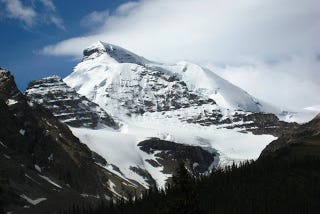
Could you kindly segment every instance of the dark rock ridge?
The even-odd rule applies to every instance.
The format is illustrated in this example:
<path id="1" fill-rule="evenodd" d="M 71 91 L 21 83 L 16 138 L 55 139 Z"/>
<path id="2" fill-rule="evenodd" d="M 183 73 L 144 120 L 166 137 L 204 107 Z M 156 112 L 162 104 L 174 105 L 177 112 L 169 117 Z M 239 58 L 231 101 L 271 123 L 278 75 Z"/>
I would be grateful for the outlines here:
<path id="1" fill-rule="evenodd" d="M 173 174 L 178 166 L 179 162 L 184 162 L 186 166 L 192 173 L 196 175 L 201 173 L 205 173 L 215 167 L 214 164 L 215 157 L 219 157 L 217 153 L 211 153 L 205 150 L 201 147 L 197 146 L 186 145 L 163 140 L 156 138 L 152 138 L 142 141 L 138 145 L 141 150 L 149 154 L 155 154 L 156 160 L 149 160 L 150 164 L 156 167 L 163 166 L 163 172 L 167 174 Z"/>
<path id="2" fill-rule="evenodd" d="M 45 78 L 30 82 L 25 94 L 31 101 L 40 104 L 48 109 L 61 121 L 71 126 L 76 127 L 84 127 L 95 128 L 99 123 L 115 128 L 119 127 L 114 120 L 101 108 L 96 104 L 89 100 L 85 97 L 80 95 L 73 89 L 68 86 L 60 77 L 56 76 L 52 76 Z"/>
<path id="3" fill-rule="evenodd" d="M 307 123 L 300 125 L 297 127 L 279 137 L 278 139 L 271 142 L 261 153 L 260 158 L 265 158 L 280 150 L 285 151 L 286 148 L 291 148 L 290 151 L 294 151 L 298 154 L 302 154 L 307 150 L 309 154 L 316 153 L 320 154 L 320 113 L 314 119 Z"/>
<path id="4" fill-rule="evenodd" d="M 254 134 L 271 134 L 275 136 L 280 136 L 298 127 L 299 126 L 297 123 L 293 122 L 289 123 L 290 122 L 280 121 L 279 119 L 276 115 L 269 113 L 264 113 L 261 112 L 257 113 L 253 113 L 242 115 L 244 114 L 235 114 L 234 117 L 233 122 L 243 121 L 242 122 L 244 123 L 241 124 L 232 126 L 232 128 L 237 128 L 235 127 L 244 128 L 248 131 L 250 131 Z"/>
<path id="5" fill-rule="evenodd" d="M 195 114 L 190 117 L 186 118 L 182 117 L 178 118 L 182 121 L 185 121 L 189 123 L 194 123 L 199 124 L 203 126 L 207 126 L 216 125 L 221 126 L 221 128 L 226 128 L 231 129 L 238 128 L 243 129 L 243 132 L 251 132 L 258 135 L 265 134 L 271 134 L 275 136 L 280 136 L 285 133 L 289 132 L 299 126 L 297 123 L 293 122 L 291 123 L 279 120 L 279 119 L 275 114 L 269 113 L 259 112 L 257 113 L 238 110 L 226 115 L 222 113 L 220 109 L 209 110 L 205 109 L 199 113 Z"/>
<path id="6" fill-rule="evenodd" d="M 49 211 L 56 212 L 67 208 L 74 203 L 90 203 L 94 201 L 108 199 L 121 195 L 125 196 L 130 192 L 145 190 L 142 186 L 133 181 L 125 180 L 96 164 L 91 152 L 86 145 L 80 143 L 78 138 L 75 137 L 66 125 L 62 123 L 56 118 L 48 110 L 37 104 L 28 102 L 27 99 L 17 88 L 13 77 L 8 70 L 0 69 L 0 171 L 0 201 L 1 207 L 5 212 L 22 213 L 45 213 Z M 110 188 L 110 181 L 116 185 L 114 188 Z"/>

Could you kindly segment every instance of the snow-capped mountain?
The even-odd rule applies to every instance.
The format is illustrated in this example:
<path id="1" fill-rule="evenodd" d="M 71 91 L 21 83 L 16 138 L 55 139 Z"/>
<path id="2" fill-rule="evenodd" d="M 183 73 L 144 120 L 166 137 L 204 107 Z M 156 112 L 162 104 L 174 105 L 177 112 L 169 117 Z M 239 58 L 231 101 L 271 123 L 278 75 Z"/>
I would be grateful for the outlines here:
<path id="1" fill-rule="evenodd" d="M 218 76 L 211 71 L 194 64 L 185 62 L 181 62 L 174 65 L 168 65 L 149 61 L 120 47 L 102 42 L 98 42 L 84 50 L 84 56 L 82 62 L 77 65 L 69 76 L 64 79 L 65 82 L 79 93 L 87 97 L 98 104 L 113 115 L 119 115 L 119 111 L 130 113 L 139 113 L 170 110 L 190 107 L 195 105 L 199 106 L 203 104 L 216 102 L 218 106 L 234 110 L 241 110 L 253 112 L 274 112 L 275 109 L 253 97 L 241 89 Z"/>
<path id="2" fill-rule="evenodd" d="M 257 158 L 264 147 L 283 132 L 296 125 L 280 121 L 275 115 L 267 112 L 274 112 L 278 110 L 253 97 L 243 90 L 223 79 L 209 70 L 195 64 L 184 62 L 171 65 L 153 62 L 117 46 L 101 42 L 97 42 L 84 50 L 83 60 L 74 68 L 72 73 L 63 80 L 67 86 L 58 78 L 46 78 L 30 85 L 26 93 L 30 100 L 43 105 L 52 111 L 63 122 L 67 123 L 74 134 L 93 151 L 105 159 L 108 164 L 99 164 L 124 179 L 133 179 L 146 187 L 156 185 L 162 188 L 170 178 L 177 160 L 183 160 L 193 172 L 203 173 L 217 166 L 247 159 Z M 110 129 L 108 124 L 97 126 L 73 125 L 68 123 L 69 119 L 60 116 L 71 112 L 65 110 L 64 100 L 68 100 L 67 104 L 73 99 L 79 100 L 71 106 L 78 106 L 84 102 L 79 99 L 83 96 L 87 98 L 86 103 L 92 102 L 99 106 L 94 109 L 101 109 L 112 117 L 119 124 L 119 129 Z M 85 108 L 86 112 L 93 108 Z M 74 114 L 71 119 L 76 120 Z"/>

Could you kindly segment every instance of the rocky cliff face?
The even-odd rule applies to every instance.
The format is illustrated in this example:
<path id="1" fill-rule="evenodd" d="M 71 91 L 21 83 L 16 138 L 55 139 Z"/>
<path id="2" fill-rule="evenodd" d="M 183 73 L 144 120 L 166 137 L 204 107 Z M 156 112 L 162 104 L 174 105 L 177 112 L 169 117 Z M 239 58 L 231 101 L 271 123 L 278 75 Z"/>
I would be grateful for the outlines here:
<path id="1" fill-rule="evenodd" d="M 299 126 L 298 124 L 294 122 L 290 123 L 282 121 L 280 121 L 278 117 L 276 115 L 269 113 L 250 113 L 252 114 L 238 115 L 236 114 L 232 122 L 236 122 L 241 121 L 244 123 L 231 126 L 233 128 L 237 127 L 241 128 L 245 128 L 248 131 L 250 131 L 255 134 L 271 134 L 277 137 L 289 132 Z"/>
<path id="2" fill-rule="evenodd" d="M 99 124 L 108 126 L 114 128 L 118 128 L 118 126 L 112 118 L 100 107 L 83 96 L 80 96 L 76 91 L 65 84 L 62 79 L 56 76 L 49 77 L 34 81 L 30 83 L 25 93 L 28 98 L 34 102 L 42 105 L 51 111 L 55 117 L 56 117 L 62 122 L 74 127 L 85 127 L 94 128 L 98 126 Z"/>
<path id="3" fill-rule="evenodd" d="M 103 168 L 96 164 L 91 151 L 75 137 L 66 125 L 60 122 L 52 115 L 50 111 L 37 104 L 28 101 L 24 95 L 17 89 L 13 77 L 10 72 L 4 69 L 0 69 L 0 125 L 2 128 L 0 130 L 0 182 L 1 186 L 0 195 L 0 203 L 6 212 L 13 211 L 19 213 L 44 213 L 44 208 L 54 210 L 66 208 L 72 203 L 89 203 L 100 198 L 109 198 L 116 197 L 120 194 L 125 196 L 129 191 L 143 190 L 144 188 L 133 181 L 125 180 Z M 127 184 L 126 190 L 120 189 Z"/>
<path id="4" fill-rule="evenodd" d="M 156 166 L 164 166 L 163 171 L 167 174 L 174 174 L 179 162 L 184 162 L 185 166 L 195 175 L 203 174 L 215 168 L 218 160 L 215 161 L 215 157 L 218 158 L 217 153 L 207 151 L 201 147 L 197 146 L 193 146 L 175 143 L 173 142 L 162 140 L 158 138 L 150 138 L 152 139 L 145 140 L 139 143 L 138 146 L 141 150 L 149 154 L 154 154 L 157 158 L 154 160 L 147 160 L 152 164 Z"/>

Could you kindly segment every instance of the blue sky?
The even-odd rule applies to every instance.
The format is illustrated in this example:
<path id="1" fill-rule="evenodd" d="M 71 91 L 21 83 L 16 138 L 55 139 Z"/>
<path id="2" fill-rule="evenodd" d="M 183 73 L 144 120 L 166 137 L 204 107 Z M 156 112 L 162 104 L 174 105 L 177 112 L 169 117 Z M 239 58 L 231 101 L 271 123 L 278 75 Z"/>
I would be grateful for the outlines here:
<path id="1" fill-rule="evenodd" d="M 54 56 L 41 54 L 41 49 L 45 46 L 78 35 L 85 34 L 91 28 L 80 22 L 87 15 L 95 11 L 102 11 L 109 10 L 112 14 L 112 11 L 126 1 L 120 0 L 71 0 L 63 1 L 57 0 L 52 2 L 55 8 L 54 11 L 50 12 L 54 16 L 61 20 L 61 26 L 49 21 L 42 22 L 48 12 L 45 6 L 38 0 L 26 0 L 20 1 L 22 5 L 25 9 L 30 8 L 34 10 L 38 17 L 31 26 L 21 19 L 27 17 L 15 18 L 19 16 L 10 17 L 6 8 L 6 1 L 0 0 L 0 27 L 1 31 L 0 36 L 0 66 L 9 69 L 14 75 L 19 88 L 23 91 L 26 87 L 30 80 L 34 80 L 43 77 L 54 74 L 64 77 L 72 71 L 72 67 L 76 65 L 78 61 L 73 56 Z"/>
<path id="2" fill-rule="evenodd" d="M 301 109 L 320 104 L 320 50 L 320 0 L 177 0 L 138 0 L 132 1 L 112 0 L 0 0 L 0 66 L 7 68 L 14 74 L 20 89 L 24 90 L 29 81 L 54 74 L 65 77 L 80 60 L 84 48 L 98 40 L 118 45 L 151 60 L 168 63 L 175 63 L 182 60 L 193 62 L 209 68 L 214 72 L 258 98 L 285 109 Z"/>

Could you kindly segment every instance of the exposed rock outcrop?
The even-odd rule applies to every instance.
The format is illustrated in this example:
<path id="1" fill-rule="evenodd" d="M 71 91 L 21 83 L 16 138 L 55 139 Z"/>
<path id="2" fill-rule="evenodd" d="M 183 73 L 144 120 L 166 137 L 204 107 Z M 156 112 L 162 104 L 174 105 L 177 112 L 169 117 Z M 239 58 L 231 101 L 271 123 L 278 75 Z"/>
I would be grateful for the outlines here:
<path id="1" fill-rule="evenodd" d="M 215 157 L 218 158 L 218 153 L 212 153 L 203 149 L 202 147 L 196 146 L 186 145 L 163 140 L 156 138 L 151 138 L 143 141 L 138 144 L 138 145 L 141 150 L 149 154 L 154 154 L 157 160 L 150 160 L 150 164 L 163 167 L 163 172 L 167 174 L 173 174 L 178 166 L 179 162 L 184 162 L 186 166 L 190 171 L 196 175 L 210 171 L 210 169 L 216 167 L 214 164 Z"/>
<path id="2" fill-rule="evenodd" d="M 31 101 L 42 105 L 47 108 L 61 121 L 71 126 L 76 127 L 86 127 L 93 128 L 97 127 L 99 123 L 110 127 L 117 128 L 118 126 L 114 120 L 101 108 L 96 104 L 92 102 L 85 97 L 80 95 L 73 89 L 66 85 L 60 77 L 56 76 L 51 76 L 46 78 L 45 78 L 31 82 L 28 87 L 26 91 L 26 95 Z"/>

